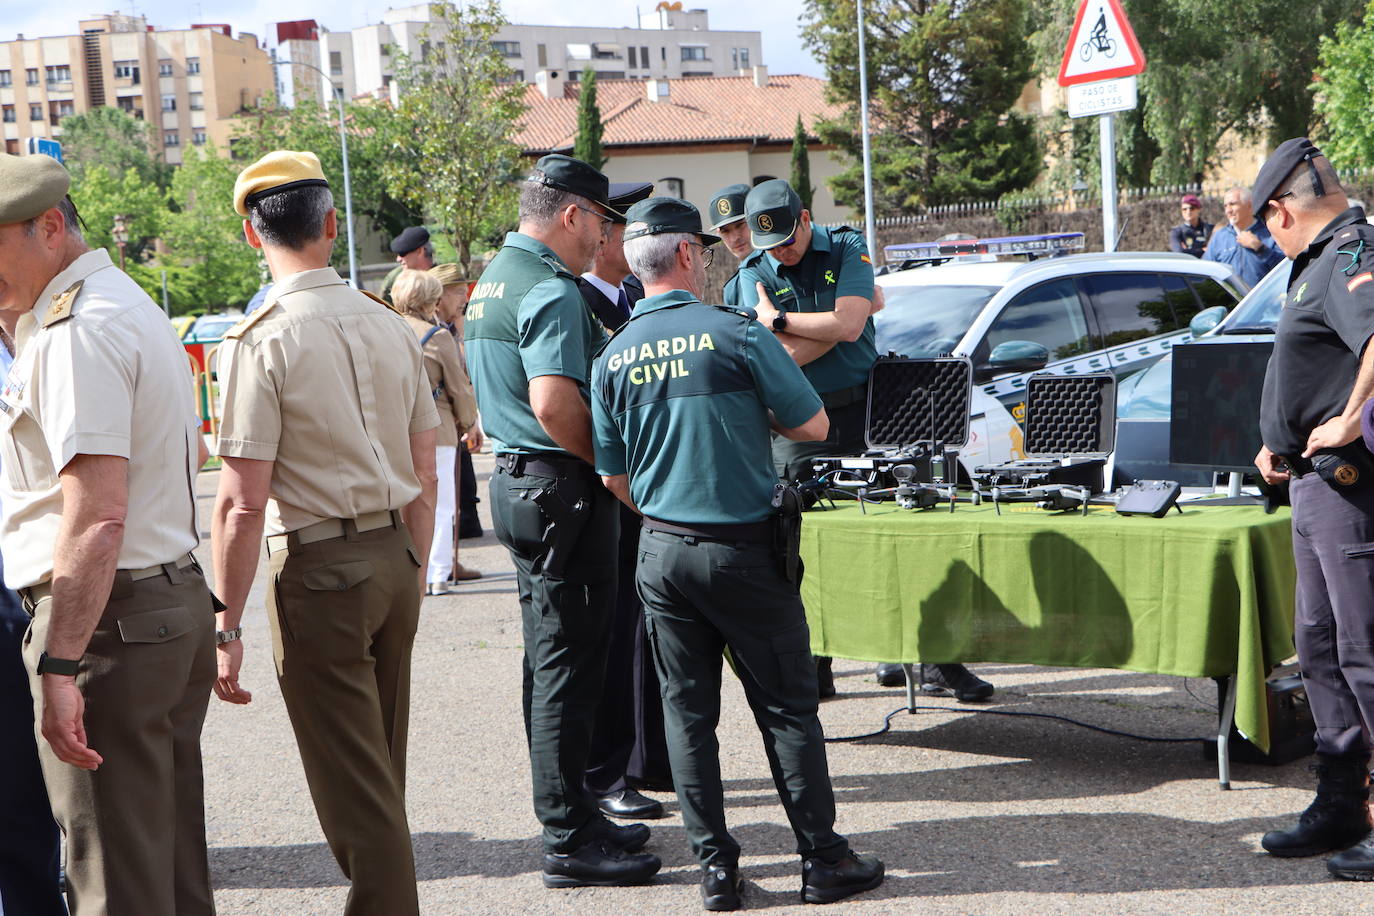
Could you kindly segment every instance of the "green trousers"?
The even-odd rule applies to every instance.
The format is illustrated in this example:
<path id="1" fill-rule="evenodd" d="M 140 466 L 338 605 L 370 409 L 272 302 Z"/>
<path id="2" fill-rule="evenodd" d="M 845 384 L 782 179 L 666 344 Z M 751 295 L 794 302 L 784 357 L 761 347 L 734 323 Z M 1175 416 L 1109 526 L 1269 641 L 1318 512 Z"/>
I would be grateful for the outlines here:
<path id="1" fill-rule="evenodd" d="M 610 625 L 615 609 L 619 502 L 601 484 L 590 467 L 581 462 L 569 465 L 567 475 L 559 478 L 524 473 L 517 477 L 499 465 L 491 478 L 490 493 L 495 531 L 515 563 L 522 618 L 524 653 L 522 702 L 531 766 L 534 810 L 542 825 L 545 850 L 558 853 L 572 852 L 595 837 L 606 820 L 584 786 L 592 729 L 604 684 Z M 552 493 L 568 507 L 585 500 L 584 508 L 575 522 L 553 517 L 545 501 Z M 551 549 L 567 552 L 558 575 L 546 568 Z"/>
<path id="2" fill-rule="evenodd" d="M 645 530 L 641 536 L 636 581 L 643 604 L 662 692 L 670 762 L 690 845 L 700 861 L 707 866 L 736 865 L 741 849 L 726 827 L 716 728 L 719 720 L 723 649 L 729 648 L 762 737 L 775 784 L 803 857 L 839 858 L 848 851 L 848 841 L 834 832 L 835 806 L 818 711 L 816 670 L 809 646 L 809 632 L 799 594 L 779 574 L 769 545 L 730 543 Z"/>

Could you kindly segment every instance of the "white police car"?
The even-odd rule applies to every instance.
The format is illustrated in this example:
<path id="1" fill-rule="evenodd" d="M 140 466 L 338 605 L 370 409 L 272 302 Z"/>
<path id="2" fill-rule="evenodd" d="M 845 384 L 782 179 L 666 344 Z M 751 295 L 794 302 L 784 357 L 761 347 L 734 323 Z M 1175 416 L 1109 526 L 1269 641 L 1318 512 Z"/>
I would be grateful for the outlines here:
<path id="1" fill-rule="evenodd" d="M 1083 245 L 1081 232 L 887 247 L 883 252 L 888 263 L 901 266 L 876 278 L 886 297 L 886 308 L 874 317 L 878 354 L 923 357 L 947 354 L 968 357 L 973 363 L 974 379 L 969 445 L 960 453 L 964 468 L 1024 457 L 1022 432 L 1027 378 L 1038 371 L 1065 374 L 1113 371 L 1119 379 L 1157 362 L 1171 347 L 1213 327 L 1242 297 L 1246 288 L 1226 266 L 1180 254 L 1147 252 L 1066 254 Z M 1035 256 L 1030 262 L 1000 259 L 1017 255 Z"/>

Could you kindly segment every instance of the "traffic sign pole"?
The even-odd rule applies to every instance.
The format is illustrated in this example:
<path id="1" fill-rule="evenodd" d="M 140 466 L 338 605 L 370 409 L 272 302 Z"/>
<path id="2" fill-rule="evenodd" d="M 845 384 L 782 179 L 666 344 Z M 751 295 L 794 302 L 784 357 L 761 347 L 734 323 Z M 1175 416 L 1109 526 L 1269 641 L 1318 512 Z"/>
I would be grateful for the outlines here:
<path id="1" fill-rule="evenodd" d="M 1099 116 L 1100 137 L 1101 176 L 1104 252 L 1110 253 L 1116 251 L 1117 223 L 1117 197 L 1114 114 L 1108 113 Z"/>

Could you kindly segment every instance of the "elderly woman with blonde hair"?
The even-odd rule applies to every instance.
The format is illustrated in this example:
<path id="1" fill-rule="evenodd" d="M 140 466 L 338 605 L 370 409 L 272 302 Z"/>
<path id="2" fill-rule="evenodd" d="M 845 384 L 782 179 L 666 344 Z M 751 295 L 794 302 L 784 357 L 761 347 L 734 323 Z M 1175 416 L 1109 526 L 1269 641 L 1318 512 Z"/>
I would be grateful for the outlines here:
<path id="1" fill-rule="evenodd" d="M 457 562 L 455 530 L 456 512 L 455 464 L 459 440 L 477 421 L 476 401 L 454 337 L 434 320 L 435 310 L 445 289 L 441 281 L 426 271 L 405 269 L 398 276 L 391 292 L 393 303 L 419 339 L 423 351 L 424 363 L 441 422 L 438 432 L 436 452 L 436 469 L 439 480 L 434 533 L 426 577 L 429 595 L 448 594 L 450 582 L 479 578 L 481 573 L 466 568 Z"/>

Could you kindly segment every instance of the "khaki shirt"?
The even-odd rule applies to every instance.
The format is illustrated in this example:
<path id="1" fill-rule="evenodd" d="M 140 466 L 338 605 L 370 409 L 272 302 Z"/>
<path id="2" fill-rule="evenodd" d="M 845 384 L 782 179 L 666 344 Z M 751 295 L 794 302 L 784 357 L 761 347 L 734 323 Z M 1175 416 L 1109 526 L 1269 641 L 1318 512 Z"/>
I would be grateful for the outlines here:
<path id="1" fill-rule="evenodd" d="M 50 580 L 63 503 L 58 473 L 78 454 L 111 455 L 128 459 L 128 505 L 125 530 L 117 561 L 118 569 L 137 569 L 174 561 L 199 544 L 193 480 L 198 469 L 197 440 L 199 423 L 186 353 L 164 312 L 124 273 L 115 267 L 104 249 L 83 254 L 45 287 L 31 312 L 21 315 L 16 331 L 17 355 L 0 393 L 0 489 L 5 508 L 0 538 L 8 587 L 22 588 Z"/>
<path id="2" fill-rule="evenodd" d="M 444 327 L 430 334 L 437 326 L 417 317 L 405 316 L 405 320 L 419 341 L 430 335 L 423 345 L 424 364 L 440 418 L 437 440 L 437 446 L 457 446 L 461 435 L 476 423 L 477 411 L 475 398 L 470 380 L 463 365 L 455 337 Z"/>
<path id="3" fill-rule="evenodd" d="M 223 415 L 217 447 L 220 456 L 274 461 L 265 531 L 274 535 L 296 530 L 328 518 L 354 518 L 366 513 L 403 508 L 419 495 L 421 487 L 413 468 L 409 436 L 440 424 L 416 339 L 399 315 L 346 285 L 332 268 L 302 271 L 276 281 L 262 306 L 228 332 L 218 357 L 218 376 L 223 398 Z"/>

